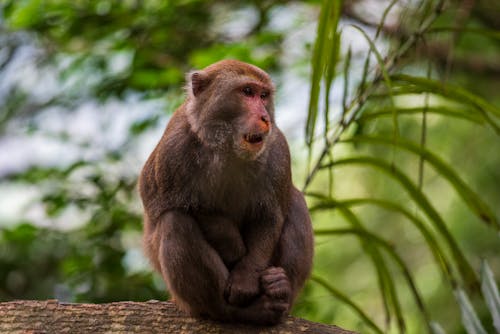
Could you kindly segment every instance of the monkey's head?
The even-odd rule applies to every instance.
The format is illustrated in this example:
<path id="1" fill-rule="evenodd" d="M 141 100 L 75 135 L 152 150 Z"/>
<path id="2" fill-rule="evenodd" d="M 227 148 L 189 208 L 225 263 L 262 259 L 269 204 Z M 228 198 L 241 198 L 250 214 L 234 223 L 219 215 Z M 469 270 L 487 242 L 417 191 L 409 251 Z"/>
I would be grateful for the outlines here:
<path id="1" fill-rule="evenodd" d="M 266 148 L 272 140 L 272 136 L 274 124 L 274 108 L 273 101 L 274 87 L 268 74 L 256 66 L 234 60 L 224 60 L 209 66 L 202 70 L 189 73 L 187 80 L 188 99 L 186 104 L 188 120 L 193 131 L 197 135 L 201 142 L 215 150 L 228 151 L 233 152 L 239 158 L 250 160 L 256 159 Z"/>

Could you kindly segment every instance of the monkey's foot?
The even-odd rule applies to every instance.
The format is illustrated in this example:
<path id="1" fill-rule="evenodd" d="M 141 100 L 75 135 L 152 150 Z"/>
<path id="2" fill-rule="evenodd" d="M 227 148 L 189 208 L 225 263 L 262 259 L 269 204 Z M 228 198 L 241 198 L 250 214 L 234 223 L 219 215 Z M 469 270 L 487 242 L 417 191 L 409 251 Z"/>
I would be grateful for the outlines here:
<path id="1" fill-rule="evenodd" d="M 263 302 L 262 312 L 261 319 L 267 324 L 275 324 L 280 322 L 283 317 L 287 314 L 289 307 L 289 302 L 281 299 L 277 299 L 271 298 L 267 296 L 263 296 L 262 300 Z"/>
<path id="2" fill-rule="evenodd" d="M 280 322 L 287 313 L 289 307 L 289 303 L 283 300 L 275 299 L 266 295 L 262 295 L 250 305 L 244 308 L 237 308 L 236 319 L 237 321 L 247 322 L 259 325 L 274 325 Z"/>
<path id="3" fill-rule="evenodd" d="M 291 294 L 291 285 L 286 273 L 283 268 L 279 267 L 271 267 L 263 271 L 260 278 L 261 283 L 264 293 L 268 296 L 274 299 L 288 302 Z"/>

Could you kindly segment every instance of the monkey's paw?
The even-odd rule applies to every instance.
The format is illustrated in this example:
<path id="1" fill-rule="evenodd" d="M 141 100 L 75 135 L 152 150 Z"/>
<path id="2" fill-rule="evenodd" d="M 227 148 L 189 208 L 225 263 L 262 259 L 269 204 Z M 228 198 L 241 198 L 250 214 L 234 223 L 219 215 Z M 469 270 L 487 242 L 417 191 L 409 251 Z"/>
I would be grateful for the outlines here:
<path id="1" fill-rule="evenodd" d="M 224 293 L 226 299 L 230 304 L 235 305 L 242 306 L 247 305 L 259 294 L 260 290 L 259 283 L 259 279 L 258 275 L 254 275 L 247 271 L 234 269 L 231 273 Z"/>
<path id="2" fill-rule="evenodd" d="M 271 298 L 279 300 L 288 302 L 291 294 L 291 285 L 286 273 L 283 268 L 279 267 L 270 267 L 263 271 L 260 278 L 261 284 L 265 294 Z"/>
<path id="3" fill-rule="evenodd" d="M 281 299 L 277 299 L 270 297 L 264 294 L 260 299 L 257 305 L 261 303 L 260 307 L 260 311 L 259 320 L 262 324 L 269 325 L 273 325 L 279 323 L 287 313 L 289 309 L 289 303 Z"/>

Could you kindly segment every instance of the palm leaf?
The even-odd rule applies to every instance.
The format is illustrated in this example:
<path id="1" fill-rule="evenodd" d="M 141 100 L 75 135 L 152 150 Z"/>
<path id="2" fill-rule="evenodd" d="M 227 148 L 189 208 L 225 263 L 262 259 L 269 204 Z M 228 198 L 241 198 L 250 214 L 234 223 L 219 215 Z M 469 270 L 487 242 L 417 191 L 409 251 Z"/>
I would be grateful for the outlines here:
<path id="1" fill-rule="evenodd" d="M 309 278 L 313 281 L 317 283 L 327 290 L 328 292 L 341 301 L 346 304 L 353 309 L 364 322 L 377 333 L 383 334 L 384 332 L 363 312 L 361 308 L 354 303 L 351 299 L 335 288 L 325 280 L 320 277 L 316 275 L 313 275 Z"/>
<path id="2" fill-rule="evenodd" d="M 459 304 L 461 311 L 462 318 L 462 322 L 468 334 L 487 334 L 471 304 L 469 299 L 463 290 L 458 290 L 455 292 L 455 296 Z"/>
<path id="3" fill-rule="evenodd" d="M 468 288 L 474 291 L 479 286 L 479 282 L 474 271 L 467 260 L 439 214 L 429 201 L 423 192 L 419 190 L 407 176 L 394 166 L 380 159 L 368 157 L 360 157 L 356 158 L 349 158 L 338 160 L 330 164 L 321 167 L 326 168 L 335 166 L 359 164 L 366 165 L 379 170 L 390 176 L 401 184 L 406 190 L 415 202 L 428 217 L 443 237 L 447 244 L 462 276 Z"/>
<path id="4" fill-rule="evenodd" d="M 359 240 L 366 253 L 370 258 L 372 262 L 377 276 L 377 280 L 382 299 L 383 304 L 386 317 L 386 322 L 389 323 L 391 319 L 390 305 L 397 304 L 394 308 L 400 311 L 399 302 L 395 296 L 395 292 L 394 283 L 383 257 L 379 251 L 370 241 L 360 236 Z M 365 230 L 361 223 L 349 209 L 345 207 L 337 207 L 351 225 L 360 230 Z M 319 195 L 318 196 L 332 204 L 333 203 L 333 199 Z M 314 207 L 309 210 L 314 211 Z"/>
<path id="5" fill-rule="evenodd" d="M 384 209 L 400 213 L 408 219 L 420 232 L 423 236 L 437 264 L 441 269 L 445 277 L 450 283 L 452 287 L 456 287 L 456 283 L 451 270 L 451 265 L 444 252 L 433 234 L 417 216 L 411 213 L 401 205 L 383 199 L 367 198 L 358 198 L 341 201 L 339 202 L 331 200 L 327 201 L 324 200 L 312 207 L 310 211 L 325 209 L 330 209 L 335 208 L 339 205 L 349 207 L 358 205 L 369 204 L 375 205 Z M 312 195 L 308 193 L 307 195 Z"/>
<path id="6" fill-rule="evenodd" d="M 481 268 L 481 285 L 482 293 L 485 299 L 493 319 L 493 324 L 497 332 L 500 333 L 500 297 L 499 292 L 494 279 L 493 274 L 486 261 L 483 260 Z"/>
<path id="7" fill-rule="evenodd" d="M 340 142 L 347 143 L 352 142 L 370 144 L 396 145 L 400 148 L 416 154 L 424 158 L 427 162 L 431 164 L 436 171 L 452 185 L 459 195 L 474 213 L 485 222 L 493 227 L 498 231 L 500 231 L 500 223 L 497 219 L 491 208 L 455 173 L 454 169 L 429 150 L 417 145 L 410 141 L 402 140 L 401 139 L 396 143 L 387 138 L 376 136 L 355 136 Z"/>
<path id="8" fill-rule="evenodd" d="M 341 1 L 332 1 L 324 0 L 318 24 L 317 36 L 312 57 L 312 71 L 310 97 L 306 125 L 306 141 L 309 146 L 313 143 L 316 125 L 321 87 L 321 79 L 325 78 L 327 88 L 331 87 L 330 86 L 334 76 L 335 69 L 338 59 L 340 40 L 340 35 L 337 30 L 340 15 Z M 325 105 L 328 109 L 329 102 Z M 325 94 L 329 94 L 328 89 Z"/>
<path id="9" fill-rule="evenodd" d="M 500 117 L 500 109 L 478 96 L 460 87 L 448 83 L 444 83 L 437 81 L 421 77 L 417 77 L 403 74 L 395 74 L 390 77 L 394 82 L 409 84 L 407 83 L 414 85 L 415 92 L 428 92 L 441 95 L 456 101 L 470 105 L 486 113 L 490 113 L 496 117 Z"/>
<path id="10" fill-rule="evenodd" d="M 458 111 L 443 106 L 429 106 L 427 107 L 403 108 L 396 108 L 399 115 L 409 115 L 422 114 L 425 108 L 425 112 L 450 117 L 466 120 L 478 124 L 484 124 L 484 118 L 479 115 L 472 113 L 467 113 L 464 111 Z M 385 117 L 392 116 L 395 108 L 380 108 L 374 110 L 369 113 L 365 113 L 361 115 L 358 119 L 359 122 L 367 121 L 381 117 Z"/>
<path id="11" fill-rule="evenodd" d="M 352 234 L 361 236 L 367 238 L 384 249 L 393 259 L 403 273 L 413 295 L 418 307 L 428 325 L 430 323 L 428 315 L 421 296 L 414 282 L 414 280 L 408 268 L 402 259 L 395 250 L 393 246 L 383 239 L 372 233 L 366 230 L 355 229 L 315 229 L 315 235 L 350 235 Z M 400 329 L 404 332 L 404 322 L 401 317 Z"/>

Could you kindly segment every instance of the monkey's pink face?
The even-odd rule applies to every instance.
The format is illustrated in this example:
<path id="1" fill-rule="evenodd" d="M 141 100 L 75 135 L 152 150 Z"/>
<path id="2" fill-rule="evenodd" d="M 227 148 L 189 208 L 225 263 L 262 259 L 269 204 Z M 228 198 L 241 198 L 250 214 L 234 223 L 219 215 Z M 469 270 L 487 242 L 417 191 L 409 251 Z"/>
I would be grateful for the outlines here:
<path id="1" fill-rule="evenodd" d="M 242 86 L 239 93 L 242 97 L 243 109 L 247 112 L 241 119 L 241 127 L 242 131 L 239 132 L 237 140 L 239 147 L 243 152 L 241 152 L 246 158 L 255 159 L 264 149 L 266 141 L 272 129 L 272 124 L 268 109 L 271 103 L 271 90 L 257 82 L 249 82 Z"/>

